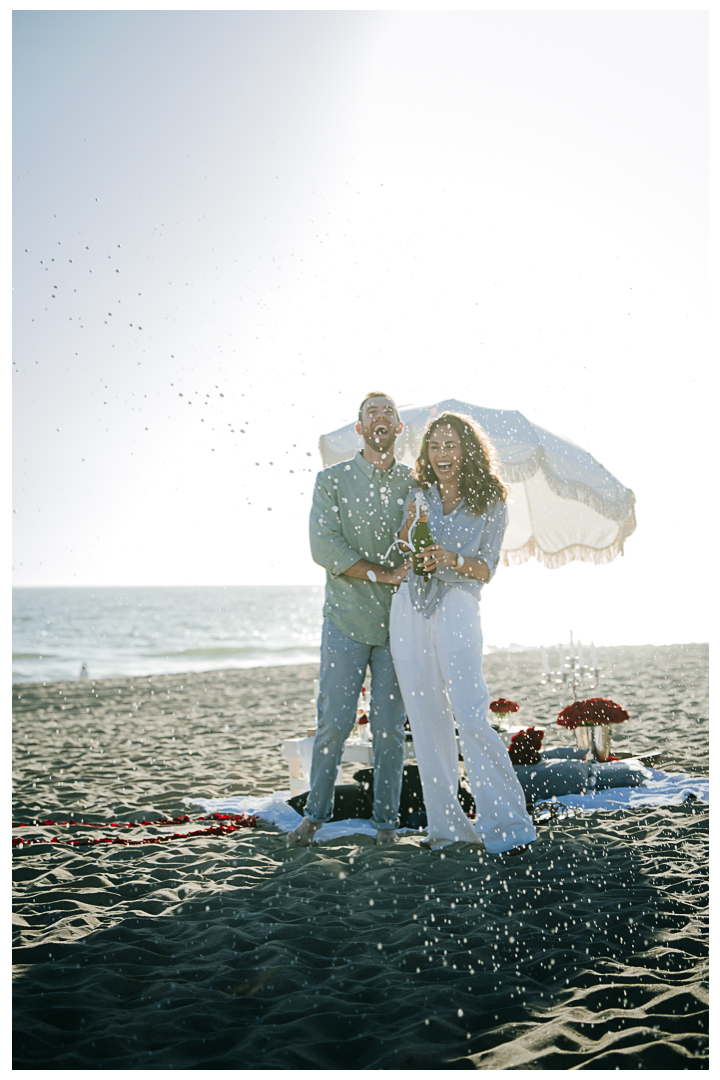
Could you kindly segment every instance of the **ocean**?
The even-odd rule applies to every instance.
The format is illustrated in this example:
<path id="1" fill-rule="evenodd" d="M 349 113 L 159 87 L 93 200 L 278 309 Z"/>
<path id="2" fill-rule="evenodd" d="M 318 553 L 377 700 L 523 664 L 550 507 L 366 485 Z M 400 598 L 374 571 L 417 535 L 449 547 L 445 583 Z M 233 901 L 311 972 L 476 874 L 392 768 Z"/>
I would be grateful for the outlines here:
<path id="1" fill-rule="evenodd" d="M 23 588 L 13 589 L 13 682 L 43 682 L 77 679 L 84 663 L 90 678 L 163 674 L 318 662 L 324 588 L 317 586 L 253 586 L 245 587 Z"/>

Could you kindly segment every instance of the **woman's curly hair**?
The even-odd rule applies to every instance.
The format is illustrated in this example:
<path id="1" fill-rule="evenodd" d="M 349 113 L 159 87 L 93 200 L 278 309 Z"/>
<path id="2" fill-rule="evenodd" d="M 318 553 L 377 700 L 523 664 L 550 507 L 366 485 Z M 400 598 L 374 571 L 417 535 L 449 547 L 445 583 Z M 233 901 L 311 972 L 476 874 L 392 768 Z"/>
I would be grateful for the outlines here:
<path id="1" fill-rule="evenodd" d="M 500 461 L 494 446 L 485 432 L 469 416 L 444 412 L 429 423 L 423 435 L 418 457 L 415 464 L 415 476 L 423 488 L 428 488 L 439 480 L 430 463 L 428 455 L 428 442 L 435 430 L 442 425 L 449 425 L 457 432 L 462 448 L 462 457 L 459 490 L 470 512 L 478 516 L 486 512 L 496 501 L 507 501 L 509 490 L 499 477 Z"/>

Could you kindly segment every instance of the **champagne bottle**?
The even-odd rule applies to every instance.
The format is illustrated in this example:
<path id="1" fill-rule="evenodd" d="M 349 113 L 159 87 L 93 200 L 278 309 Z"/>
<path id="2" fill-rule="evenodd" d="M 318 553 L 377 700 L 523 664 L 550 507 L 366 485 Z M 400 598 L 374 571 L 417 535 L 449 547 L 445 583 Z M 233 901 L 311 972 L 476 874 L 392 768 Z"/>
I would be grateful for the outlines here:
<path id="1" fill-rule="evenodd" d="M 434 543 L 431 531 L 428 522 L 428 506 L 421 502 L 418 519 L 412 527 L 410 536 L 413 548 L 412 560 L 414 573 L 422 576 L 425 581 L 429 581 L 432 571 L 425 570 L 422 560 L 422 551 Z"/>

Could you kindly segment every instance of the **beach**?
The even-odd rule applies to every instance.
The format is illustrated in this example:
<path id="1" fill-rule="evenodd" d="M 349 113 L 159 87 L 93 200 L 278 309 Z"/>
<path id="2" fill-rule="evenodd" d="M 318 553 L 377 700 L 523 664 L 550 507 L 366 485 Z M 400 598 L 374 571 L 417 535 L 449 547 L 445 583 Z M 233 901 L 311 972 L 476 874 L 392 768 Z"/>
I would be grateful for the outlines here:
<path id="1" fill-rule="evenodd" d="M 701 802 L 548 818 L 538 825 L 538 840 L 520 857 L 490 856 L 479 846 L 455 845 L 435 853 L 420 848 L 420 833 L 405 833 L 396 845 L 379 847 L 361 833 L 295 851 L 286 848 L 284 832 L 264 821 L 220 835 L 206 833 L 150 844 L 64 845 L 68 840 L 112 835 L 136 841 L 214 827 L 190 800 L 268 794 L 289 789 L 282 740 L 312 733 L 314 665 L 23 684 L 13 686 L 13 823 L 75 820 L 75 825 L 13 828 L 13 836 L 48 841 L 14 848 L 14 1068 L 445 1069 L 708 1069 L 707 967 L 708 805 Z M 696 644 L 597 649 L 603 674 L 596 694 L 619 702 L 632 718 L 613 731 L 613 748 L 634 753 L 662 751 L 662 770 L 708 776 L 708 649 Z M 491 694 L 519 702 L 518 723 L 545 728 L 545 748 L 572 744 L 572 735 L 554 724 L 562 700 L 541 685 L 537 650 L 486 655 L 483 667 Z M 183 817 L 190 823 L 91 830 L 80 823 L 126 823 Z"/>

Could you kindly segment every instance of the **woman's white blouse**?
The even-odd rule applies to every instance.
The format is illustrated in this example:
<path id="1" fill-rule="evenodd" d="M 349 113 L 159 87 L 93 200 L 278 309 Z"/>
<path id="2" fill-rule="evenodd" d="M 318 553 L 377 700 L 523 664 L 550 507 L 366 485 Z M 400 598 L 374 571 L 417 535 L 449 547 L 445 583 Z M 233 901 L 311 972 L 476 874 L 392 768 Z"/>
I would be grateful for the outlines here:
<path id="1" fill-rule="evenodd" d="M 456 509 L 447 515 L 443 514 L 442 503 L 436 485 L 422 492 L 428 505 L 428 521 L 434 542 L 449 551 L 456 551 L 465 558 L 481 558 L 489 568 L 489 580 L 493 577 L 499 560 L 501 547 L 508 520 L 506 503 L 498 501 L 484 514 L 478 516 L 469 512 L 463 500 Z M 439 566 L 427 582 L 411 570 L 406 579 L 414 608 L 429 618 L 449 588 L 460 588 L 479 597 L 484 583 L 450 567 Z M 405 509 L 418 492 L 415 488 L 406 499 Z"/>

